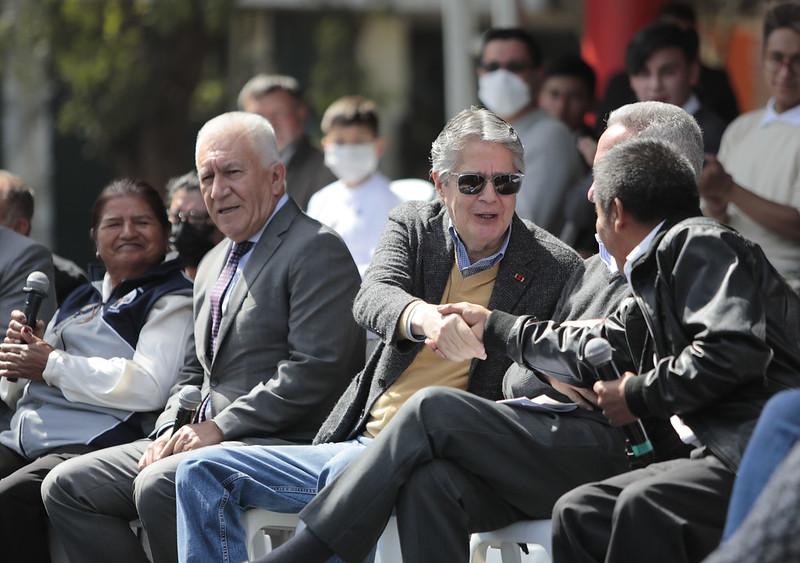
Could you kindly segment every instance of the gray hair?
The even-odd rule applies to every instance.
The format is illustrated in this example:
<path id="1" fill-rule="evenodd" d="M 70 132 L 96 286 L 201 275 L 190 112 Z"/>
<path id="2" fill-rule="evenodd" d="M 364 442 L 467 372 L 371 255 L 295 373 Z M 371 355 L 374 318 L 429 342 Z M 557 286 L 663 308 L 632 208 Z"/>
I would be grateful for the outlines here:
<path id="1" fill-rule="evenodd" d="M 178 191 L 184 190 L 188 192 L 197 191 L 201 191 L 201 185 L 196 171 L 191 171 L 180 176 L 171 178 L 166 184 L 167 198 L 167 202 L 170 202 Z"/>
<path id="2" fill-rule="evenodd" d="M 696 182 L 700 177 L 704 163 L 704 152 L 702 131 L 694 118 L 680 107 L 670 104 L 653 101 L 646 101 L 629 104 L 621 107 L 610 114 L 608 120 L 608 127 L 619 124 L 632 133 L 635 137 L 661 139 L 671 142 L 682 156 L 688 159 L 694 171 Z"/>
<path id="3" fill-rule="evenodd" d="M 462 151 L 469 142 L 480 141 L 496 143 L 507 148 L 512 154 L 514 165 L 518 173 L 524 173 L 524 150 L 521 142 L 515 131 L 506 121 L 487 109 L 473 107 L 462 111 L 449 120 L 432 145 L 431 150 L 431 172 L 436 174 L 442 182 L 446 182 L 460 161 Z"/>
<path id="4" fill-rule="evenodd" d="M 242 88 L 237 98 L 238 109 L 243 110 L 248 99 L 254 98 L 256 99 L 276 91 L 283 91 L 289 94 L 295 101 L 298 105 L 304 105 L 303 93 L 297 80 L 291 76 L 279 75 L 258 74 L 251 78 Z"/>
<path id="5" fill-rule="evenodd" d="M 217 137 L 228 134 L 244 135 L 250 146 L 259 157 L 263 168 L 266 169 L 279 160 L 279 155 L 273 127 L 268 120 L 258 114 L 238 111 L 225 113 L 213 118 L 204 124 L 197 135 L 195 158 L 196 165 L 199 169 L 198 151 L 203 141 L 210 137 Z"/>
<path id="6" fill-rule="evenodd" d="M 19 177 L 5 170 L 0 170 L 0 214 L 0 225 L 8 226 L 14 221 L 19 218 L 23 218 L 30 222 L 34 213 L 34 197 L 33 190 Z"/>
<path id="7" fill-rule="evenodd" d="M 594 167 L 594 200 L 607 215 L 610 211 L 615 198 L 619 198 L 625 210 L 638 222 L 645 224 L 654 224 L 671 215 L 681 212 L 693 212 L 699 210 L 699 196 L 693 166 L 673 143 L 658 138 L 633 138 L 612 147 Z"/>

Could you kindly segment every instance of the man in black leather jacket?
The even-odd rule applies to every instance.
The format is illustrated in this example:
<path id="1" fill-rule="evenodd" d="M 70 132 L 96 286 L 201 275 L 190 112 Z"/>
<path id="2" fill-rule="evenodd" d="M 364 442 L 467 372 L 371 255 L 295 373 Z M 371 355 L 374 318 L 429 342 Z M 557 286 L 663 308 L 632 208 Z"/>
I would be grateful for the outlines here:
<path id="1" fill-rule="evenodd" d="M 718 222 L 699 216 L 697 189 L 688 162 L 663 140 L 635 139 L 613 147 L 595 167 L 594 197 L 598 213 L 597 232 L 630 284 L 633 296 L 601 325 L 591 328 L 561 326 L 495 312 L 488 316 L 482 335 L 486 347 L 502 346 L 515 361 L 568 382 L 581 381 L 597 393 L 599 406 L 614 425 L 624 425 L 642 417 L 679 418 L 675 423 L 694 435 L 696 447 L 690 459 L 674 459 L 578 488 L 564 495 L 554 507 L 554 558 L 558 561 L 697 561 L 709 553 L 721 538 L 729 495 L 739 461 L 763 405 L 778 390 L 800 386 L 800 301 L 767 261 L 759 247 Z M 593 337 L 602 336 L 611 343 L 617 364 L 638 366 L 636 374 L 627 371 L 619 381 L 595 381 L 594 371 L 584 358 L 584 345 Z M 474 312 L 470 325 L 478 322 L 481 313 Z"/>

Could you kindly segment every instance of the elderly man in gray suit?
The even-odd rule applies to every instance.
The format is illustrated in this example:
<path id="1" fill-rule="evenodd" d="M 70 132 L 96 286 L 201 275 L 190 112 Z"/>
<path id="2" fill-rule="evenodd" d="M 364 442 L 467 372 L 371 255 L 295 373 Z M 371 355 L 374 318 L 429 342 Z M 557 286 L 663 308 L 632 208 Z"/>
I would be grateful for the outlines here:
<path id="1" fill-rule="evenodd" d="M 441 201 L 408 203 L 392 211 L 353 308 L 358 322 L 382 338 L 363 371 L 351 384 L 323 426 L 313 446 L 286 447 L 218 448 L 216 452 L 196 452 L 182 463 L 177 473 L 179 553 L 182 561 L 240 560 L 247 557 L 239 517 L 248 505 L 282 512 L 297 512 L 311 500 L 324 483 L 353 459 L 357 462 L 395 429 L 399 421 L 391 419 L 422 397 L 435 397 L 426 404 L 443 406 L 443 418 L 463 407 L 460 418 L 478 419 L 475 406 L 501 399 L 503 374 L 512 362 L 502 353 L 486 352 L 458 315 L 441 315 L 438 304 L 475 300 L 504 311 L 518 311 L 549 319 L 567 278 L 580 262 L 575 253 L 546 231 L 515 216 L 515 203 L 524 167 L 522 146 L 514 129 L 488 110 L 465 110 L 449 122 L 431 147 L 432 173 Z M 616 455 L 600 451 L 598 435 L 608 434 L 605 445 L 616 443 L 612 432 L 602 422 L 583 422 L 599 430 L 576 434 L 570 445 L 597 453 L 592 458 L 598 472 L 610 474 L 625 467 L 621 441 Z M 426 439 L 406 445 L 424 450 Z M 202 509 L 196 492 L 203 490 Z M 291 559 L 305 562 L 304 554 Z M 389 464 L 384 475 L 394 473 Z"/>
<path id="2" fill-rule="evenodd" d="M 364 332 L 356 326 L 349 309 L 361 282 L 355 264 L 341 239 L 331 230 L 303 214 L 284 192 L 285 167 L 279 160 L 272 126 L 260 115 L 234 111 L 209 120 L 197 135 L 196 164 L 208 213 L 227 238 L 208 253 L 198 269 L 194 293 L 195 329 L 195 353 L 189 353 L 181 378 L 150 439 L 103 450 L 62 465 L 43 485 L 43 496 L 50 518 L 63 541 L 71 561 L 147 561 L 146 554 L 128 523 L 139 517 L 146 531 L 155 563 L 176 560 L 174 472 L 180 460 L 190 452 L 218 444 L 309 443 L 335 402 L 364 361 Z M 192 423 L 172 432 L 178 406 L 178 391 L 185 385 L 202 386 L 203 399 Z"/>

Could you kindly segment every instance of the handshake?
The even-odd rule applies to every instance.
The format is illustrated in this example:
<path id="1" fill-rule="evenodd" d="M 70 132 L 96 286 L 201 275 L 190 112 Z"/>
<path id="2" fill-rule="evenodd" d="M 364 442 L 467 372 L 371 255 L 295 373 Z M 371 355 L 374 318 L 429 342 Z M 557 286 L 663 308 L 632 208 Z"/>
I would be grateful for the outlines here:
<path id="1" fill-rule="evenodd" d="M 412 334 L 425 334 L 427 346 L 443 359 L 459 361 L 475 358 L 483 360 L 487 357 L 483 342 L 484 328 L 491 311 L 482 306 L 465 302 L 451 304 L 435 305 L 419 302 L 413 310 L 411 325 Z M 543 373 L 536 373 L 541 379 L 574 402 L 581 408 L 591 410 L 598 404 L 598 396 L 594 389 L 564 382 Z M 606 388 L 620 396 L 614 403 L 620 402 L 624 405 L 620 389 L 621 380 L 616 382 L 597 382 L 602 388 Z M 581 321 L 569 321 L 562 323 L 574 326 L 592 326 L 600 322 L 600 318 Z M 635 417 L 626 411 L 619 417 L 627 420 Z M 606 398 L 606 406 L 611 404 L 611 398 Z"/>
<path id="2" fill-rule="evenodd" d="M 451 304 L 436 305 L 420 302 L 414 307 L 411 324 L 412 334 L 425 334 L 425 344 L 441 358 L 454 361 L 461 361 L 474 358 L 486 359 L 486 353 L 483 344 L 484 325 L 491 312 L 484 307 L 466 302 Z"/>

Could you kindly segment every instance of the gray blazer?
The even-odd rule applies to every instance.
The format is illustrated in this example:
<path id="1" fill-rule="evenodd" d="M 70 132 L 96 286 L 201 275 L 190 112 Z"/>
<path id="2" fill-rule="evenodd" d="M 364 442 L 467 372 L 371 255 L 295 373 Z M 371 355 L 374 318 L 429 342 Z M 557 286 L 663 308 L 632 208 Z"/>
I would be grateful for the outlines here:
<path id="1" fill-rule="evenodd" d="M 165 412 L 160 416 L 156 427 L 174 419 L 179 388 L 187 384 L 202 385 L 202 395 L 210 394 L 214 421 L 228 440 L 280 438 L 294 442 L 310 442 L 342 391 L 364 363 L 365 334 L 353 320 L 350 310 L 360 282 L 358 271 L 345 245 L 335 232 L 306 216 L 290 198 L 273 217 L 256 246 L 231 294 L 226 315 L 222 318 L 218 335 L 218 350 L 211 361 L 207 349 L 211 320 L 209 295 L 227 259 L 231 244 L 228 238 L 210 251 L 200 264 L 194 285 L 195 346 L 182 371 L 181 382 L 173 390 Z"/>
<path id="2" fill-rule="evenodd" d="M 41 271 L 47 275 L 50 281 L 50 290 L 39 311 L 38 318 L 47 323 L 54 313 L 56 304 L 53 262 L 50 251 L 42 245 L 5 227 L 0 227 L 0 324 L 3 328 L 3 335 L 10 319 L 11 312 L 16 309 L 23 310 L 26 299 L 26 295 L 23 290 L 26 284 L 26 279 L 31 272 Z"/>
<path id="3" fill-rule="evenodd" d="M 372 404 L 410 365 L 423 344 L 399 339 L 397 323 L 407 305 L 418 298 L 430 303 L 440 303 L 454 260 L 454 245 L 448 231 L 449 217 L 442 201 L 427 202 L 407 202 L 391 212 L 370 266 L 367 270 L 354 306 L 355 319 L 364 327 L 378 334 L 382 339 L 369 359 L 365 368 L 351 383 L 316 437 L 314 443 L 335 442 L 350 439 L 362 433 Z M 555 237 L 531 223 L 520 219 L 515 214 L 508 248 L 500 266 L 488 308 L 514 313 L 534 315 L 549 320 L 570 273 L 582 263 L 577 254 Z M 487 360 L 472 360 L 466 390 L 493 401 L 502 398 L 502 378 L 511 361 L 504 353 L 489 352 Z"/>

